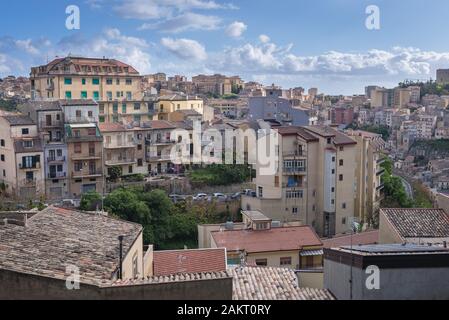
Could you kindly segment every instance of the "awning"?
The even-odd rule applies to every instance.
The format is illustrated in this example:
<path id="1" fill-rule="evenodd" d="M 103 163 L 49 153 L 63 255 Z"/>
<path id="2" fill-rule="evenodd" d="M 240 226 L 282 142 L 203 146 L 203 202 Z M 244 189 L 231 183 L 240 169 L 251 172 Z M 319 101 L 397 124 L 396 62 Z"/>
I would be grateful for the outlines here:
<path id="1" fill-rule="evenodd" d="M 323 255 L 324 253 L 322 249 L 318 250 L 307 250 L 300 252 L 300 256 L 316 256 Z"/>

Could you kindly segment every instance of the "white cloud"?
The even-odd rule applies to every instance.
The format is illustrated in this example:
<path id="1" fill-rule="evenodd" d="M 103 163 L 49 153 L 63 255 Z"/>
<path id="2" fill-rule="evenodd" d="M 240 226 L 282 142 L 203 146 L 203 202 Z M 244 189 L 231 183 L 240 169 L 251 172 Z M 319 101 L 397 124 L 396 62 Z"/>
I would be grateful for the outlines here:
<path id="1" fill-rule="evenodd" d="M 194 60 L 199 61 L 206 60 L 208 56 L 204 46 L 198 42 L 194 40 L 188 39 L 181 39 L 163 38 L 161 40 L 161 44 L 172 53 L 178 57 L 182 59 L 189 60 Z"/>
<path id="2" fill-rule="evenodd" d="M 267 43 L 270 42 L 270 37 L 266 35 L 263 34 L 259 36 L 259 40 L 263 43 Z"/>
<path id="3" fill-rule="evenodd" d="M 155 23 L 145 23 L 138 29 L 142 30 L 146 30 L 148 29 L 152 30 L 156 29 L 162 32 L 171 33 L 176 33 L 195 30 L 213 30 L 218 29 L 221 22 L 220 18 L 215 16 L 211 16 L 193 13 L 188 12 L 184 14 L 162 21 Z"/>
<path id="4" fill-rule="evenodd" d="M 236 21 L 235 21 L 227 27 L 226 32 L 227 35 L 234 38 L 238 38 L 242 36 L 242 35 L 247 29 L 247 25 L 242 22 Z"/>

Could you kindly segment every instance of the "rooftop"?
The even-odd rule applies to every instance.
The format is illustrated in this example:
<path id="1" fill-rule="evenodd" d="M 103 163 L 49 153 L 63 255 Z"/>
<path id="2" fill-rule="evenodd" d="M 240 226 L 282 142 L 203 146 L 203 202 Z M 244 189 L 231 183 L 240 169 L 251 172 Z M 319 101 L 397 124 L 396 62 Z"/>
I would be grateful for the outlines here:
<path id="1" fill-rule="evenodd" d="M 0 268 L 9 270 L 61 279 L 66 279 L 66 267 L 72 265 L 80 268 L 80 279 L 81 283 L 99 284 L 113 280 L 114 274 L 118 269 L 119 251 L 118 236 L 125 235 L 123 246 L 125 255 L 142 231 L 142 227 L 140 225 L 107 217 L 54 207 L 50 207 L 29 218 L 26 227 L 8 224 L 0 227 Z"/>
<path id="2" fill-rule="evenodd" d="M 20 126 L 33 125 L 34 123 L 32 119 L 28 116 L 16 114 L 14 115 L 6 115 L 2 117 L 12 126 Z"/>
<path id="3" fill-rule="evenodd" d="M 262 267 L 236 267 L 229 270 L 233 278 L 233 300 L 333 300 L 335 299 L 329 291 L 325 290 L 305 288 L 299 288 L 297 277 L 293 270 L 284 268 Z"/>
<path id="4" fill-rule="evenodd" d="M 99 126 L 100 131 L 103 132 L 122 132 L 127 131 L 127 129 L 124 125 L 117 123 L 100 123 Z"/>
<path id="5" fill-rule="evenodd" d="M 244 215 L 253 221 L 270 221 L 273 220 L 269 218 L 259 211 L 242 211 L 243 216 Z"/>
<path id="6" fill-rule="evenodd" d="M 226 250 L 222 248 L 220 249 L 210 249 L 188 250 L 160 251 L 154 251 L 154 276 L 165 276 L 177 274 L 212 272 L 222 272 L 226 271 Z"/>
<path id="7" fill-rule="evenodd" d="M 95 106 L 99 104 L 95 101 L 91 99 L 72 99 L 70 100 L 59 100 L 59 104 L 62 106 Z"/>
<path id="8" fill-rule="evenodd" d="M 444 210 L 440 209 L 381 209 L 381 214 L 383 214 L 391 225 L 398 233 L 403 238 L 428 238 L 449 237 L 449 216 Z"/>
<path id="9" fill-rule="evenodd" d="M 30 101 L 25 104 L 29 106 L 34 110 L 37 111 L 60 111 L 61 109 L 60 105 L 58 101 Z"/>
<path id="10" fill-rule="evenodd" d="M 436 254 L 440 253 L 444 254 L 449 255 L 449 251 L 447 248 L 426 246 L 422 245 L 406 244 L 405 245 L 399 244 L 379 244 L 377 245 L 371 245 L 353 246 L 351 249 L 351 246 L 344 246 L 338 249 L 345 252 L 352 252 L 354 254 L 367 256 L 376 255 L 374 256 L 385 255 L 402 255 L 425 254 Z"/>
<path id="11" fill-rule="evenodd" d="M 352 243 L 354 245 L 360 245 L 377 244 L 379 241 L 379 233 L 378 229 L 373 231 L 369 231 L 352 235 L 348 235 L 338 236 L 333 238 L 327 239 L 322 239 L 323 244 L 325 248 L 334 248 L 349 245 Z"/>
<path id="12" fill-rule="evenodd" d="M 281 127 L 277 128 L 278 133 L 283 136 L 296 135 L 298 135 L 307 141 L 318 141 L 318 139 L 313 135 L 308 132 L 305 128 L 293 126 L 290 126 L 286 127 Z"/>
<path id="13" fill-rule="evenodd" d="M 301 226 L 297 227 L 291 227 L 275 228 L 268 230 L 258 230 L 260 231 L 248 230 L 218 231 L 210 232 L 218 248 L 223 247 L 230 251 L 240 251 L 244 250 L 249 253 L 287 251 L 301 250 L 306 247 L 322 246 L 322 243 L 313 229 L 309 226 Z"/>

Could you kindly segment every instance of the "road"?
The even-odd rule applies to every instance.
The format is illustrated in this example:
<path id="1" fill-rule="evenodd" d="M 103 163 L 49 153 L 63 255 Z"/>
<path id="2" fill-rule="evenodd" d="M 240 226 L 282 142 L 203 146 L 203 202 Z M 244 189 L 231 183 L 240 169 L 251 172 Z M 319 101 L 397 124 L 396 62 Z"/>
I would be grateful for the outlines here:
<path id="1" fill-rule="evenodd" d="M 401 180 L 406 192 L 408 197 L 413 200 L 414 200 L 414 193 L 413 188 L 409 182 L 404 178 L 400 176 L 398 176 Z"/>

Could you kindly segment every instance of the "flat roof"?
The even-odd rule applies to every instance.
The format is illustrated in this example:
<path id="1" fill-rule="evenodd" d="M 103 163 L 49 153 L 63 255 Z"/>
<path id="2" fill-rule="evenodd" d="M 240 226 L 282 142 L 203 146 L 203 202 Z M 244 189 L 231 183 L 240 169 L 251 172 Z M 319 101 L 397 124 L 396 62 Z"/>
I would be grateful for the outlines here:
<path id="1" fill-rule="evenodd" d="M 253 221 L 271 221 L 273 220 L 269 218 L 259 211 L 248 211 L 244 210 L 243 209 L 242 214 L 246 216 Z"/>

